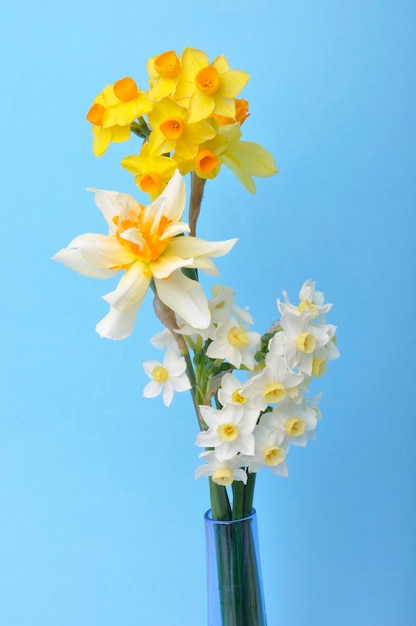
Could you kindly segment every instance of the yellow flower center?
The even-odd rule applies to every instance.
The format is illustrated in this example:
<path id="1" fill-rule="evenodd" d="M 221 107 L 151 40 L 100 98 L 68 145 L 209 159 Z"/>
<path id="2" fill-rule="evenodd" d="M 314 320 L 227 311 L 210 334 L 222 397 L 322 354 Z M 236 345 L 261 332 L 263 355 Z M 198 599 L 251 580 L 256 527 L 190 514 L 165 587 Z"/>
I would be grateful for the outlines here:
<path id="1" fill-rule="evenodd" d="M 285 425 L 285 429 L 288 435 L 293 437 L 297 437 L 301 435 L 305 432 L 305 422 L 302 418 L 293 417 L 286 421 Z"/>
<path id="2" fill-rule="evenodd" d="M 316 341 L 314 336 L 310 333 L 304 332 L 298 335 L 295 342 L 297 348 L 301 351 L 308 354 L 312 353 L 315 349 L 316 345 Z"/>
<path id="3" fill-rule="evenodd" d="M 195 158 L 195 168 L 203 174 L 207 174 L 214 170 L 218 163 L 218 158 L 212 151 L 205 149 L 201 149 L 198 153 Z"/>
<path id="4" fill-rule="evenodd" d="M 87 120 L 94 125 L 98 126 L 102 126 L 103 116 L 105 112 L 105 107 L 100 104 L 96 103 L 91 107 L 86 116 Z"/>
<path id="5" fill-rule="evenodd" d="M 172 118 L 163 122 L 160 126 L 160 130 L 167 139 L 173 140 L 177 140 L 182 134 L 185 127 L 184 123 L 180 119 L 176 118 Z"/>
<path id="6" fill-rule="evenodd" d="M 162 178 L 158 173 L 154 172 L 148 172 L 140 178 L 139 185 L 140 189 L 144 192 L 149 193 L 156 193 L 160 188 L 162 184 Z"/>
<path id="7" fill-rule="evenodd" d="M 231 470 L 227 467 L 218 468 L 213 472 L 212 477 L 213 482 L 220 485 L 227 486 L 233 483 L 233 474 Z"/>
<path id="8" fill-rule="evenodd" d="M 232 327 L 228 332 L 227 339 L 230 344 L 235 347 L 244 347 L 249 343 L 249 339 L 247 333 L 240 327 Z"/>
<path id="9" fill-rule="evenodd" d="M 169 377 L 168 371 L 165 367 L 158 365 L 151 371 L 151 376 L 155 381 L 159 383 L 163 383 L 167 381 Z"/>
<path id="10" fill-rule="evenodd" d="M 218 89 L 220 85 L 220 79 L 217 70 L 210 66 L 206 67 L 199 71 L 195 78 L 196 84 L 199 90 L 207 94 L 211 94 L 215 93 Z"/>
<path id="11" fill-rule="evenodd" d="M 180 71 L 180 62 L 175 52 L 173 51 L 168 51 L 156 57 L 154 62 L 157 73 L 161 76 L 165 78 L 174 78 L 179 75 Z"/>
<path id="12" fill-rule="evenodd" d="M 285 459 L 285 455 L 282 449 L 277 446 L 269 446 L 264 449 L 263 453 L 263 457 L 265 465 L 272 467 L 280 464 Z"/>
<path id="13" fill-rule="evenodd" d="M 238 389 L 233 392 L 231 396 L 232 401 L 238 404 L 244 404 L 247 402 L 247 398 L 240 394 L 240 390 Z"/>
<path id="14" fill-rule="evenodd" d="M 120 243 L 130 248 L 133 253 L 144 262 L 148 263 L 159 258 L 165 249 L 170 239 L 169 237 L 161 241 L 160 239 L 166 228 L 173 221 L 163 215 L 159 222 L 158 228 L 155 228 L 154 224 L 142 224 L 143 211 L 135 221 L 129 220 L 118 221 L 118 216 L 113 220 L 118 227 L 117 233 L 117 237 Z M 123 238 L 122 233 L 131 228 L 135 228 L 139 233 L 143 244 L 134 243 Z"/>
<path id="15" fill-rule="evenodd" d="M 269 403 L 275 403 L 281 401 L 286 395 L 286 391 L 284 385 L 280 383 L 276 382 L 268 385 L 263 389 L 263 396 L 265 400 Z"/>
<path id="16" fill-rule="evenodd" d="M 217 433 L 221 441 L 234 441 L 238 436 L 239 432 L 238 427 L 234 424 L 230 422 L 225 422 L 227 423 L 221 424 L 217 428 Z"/>
<path id="17" fill-rule="evenodd" d="M 113 91 L 118 99 L 124 102 L 132 100 L 137 96 L 137 86 L 134 80 L 130 77 L 126 77 L 115 82 L 113 86 Z"/>
<path id="18" fill-rule="evenodd" d="M 323 375 L 326 370 L 326 359 L 323 357 L 317 357 L 313 359 L 312 364 L 312 375 L 316 377 L 319 377 Z"/>

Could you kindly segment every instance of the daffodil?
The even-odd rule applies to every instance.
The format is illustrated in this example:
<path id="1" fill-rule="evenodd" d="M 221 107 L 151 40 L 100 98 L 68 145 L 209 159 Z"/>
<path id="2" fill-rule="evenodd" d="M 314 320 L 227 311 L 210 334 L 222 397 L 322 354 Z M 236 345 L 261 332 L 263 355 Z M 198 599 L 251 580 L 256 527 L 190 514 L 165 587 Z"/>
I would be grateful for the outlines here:
<path id="1" fill-rule="evenodd" d="M 113 84 L 106 86 L 102 92 L 103 98 L 108 108 L 107 109 L 103 121 L 103 126 L 106 127 L 117 125 L 122 126 L 128 126 L 137 118 L 149 112 L 153 106 L 143 91 L 138 88 L 136 82 L 130 77 L 126 77 L 117 81 Z"/>
<path id="2" fill-rule="evenodd" d="M 214 113 L 227 117 L 233 117 L 235 113 L 235 104 L 234 99 L 249 80 L 249 74 L 238 70 L 231 70 L 227 61 L 224 56 L 219 56 L 210 64 L 208 57 L 204 52 L 191 48 L 185 48 L 182 57 L 182 64 L 180 76 L 174 94 L 175 99 L 190 110 L 189 122 L 193 123 L 209 117 Z"/>
<path id="3" fill-rule="evenodd" d="M 165 405 L 169 407 L 173 399 L 174 391 L 181 392 L 189 390 L 191 387 L 189 380 L 185 372 L 186 368 L 186 364 L 185 360 L 182 356 L 178 356 L 175 349 L 170 348 L 166 352 L 162 363 L 155 360 L 150 360 L 143 363 L 144 370 L 151 380 L 145 387 L 143 391 L 143 396 L 147 398 L 153 398 L 161 394 Z"/>
<path id="4" fill-rule="evenodd" d="M 121 160 L 121 164 L 126 170 L 135 175 L 134 181 L 141 191 L 148 193 L 151 200 L 157 198 L 163 191 L 177 168 L 177 164 L 172 158 L 165 156 L 151 154 L 149 147 L 149 143 L 145 143 L 142 148 L 140 154 L 136 155 L 130 155 Z"/>
<path id="5" fill-rule="evenodd" d="M 296 445 L 305 447 L 308 440 L 315 438 L 315 430 L 317 423 L 317 418 L 315 410 L 307 405 L 304 397 L 301 403 L 296 403 L 290 400 L 285 400 L 273 407 L 273 411 L 265 414 L 260 421 L 261 424 L 270 428 L 278 428 L 282 430 L 289 439 L 290 443 Z"/>
<path id="6" fill-rule="evenodd" d="M 206 464 L 198 467 L 195 471 L 195 478 L 197 479 L 203 476 L 211 476 L 214 483 L 223 486 L 229 486 L 235 481 L 242 481 L 245 485 L 247 481 L 247 474 L 242 468 L 245 460 L 242 456 L 238 454 L 229 459 L 223 460 L 219 460 L 213 451 L 204 451 L 199 456 L 205 460 Z"/>
<path id="7" fill-rule="evenodd" d="M 255 193 L 256 187 L 252 176 L 261 177 L 273 176 L 278 171 L 273 157 L 270 152 L 260 145 L 253 142 L 241 141 L 240 123 L 217 126 L 217 133 L 215 137 L 201 145 L 198 152 L 192 161 L 182 161 L 177 158 L 180 171 L 185 174 L 193 170 L 200 177 L 206 179 L 216 178 L 223 164 L 233 172 L 248 191 Z"/>
<path id="8" fill-rule="evenodd" d="M 242 364 L 251 370 L 255 364 L 254 356 L 260 341 L 260 334 L 256 332 L 247 330 L 247 325 L 241 325 L 235 318 L 231 317 L 226 321 L 219 323 L 212 336 L 212 341 L 208 347 L 206 354 L 213 359 L 226 359 L 238 369 Z"/>
<path id="9" fill-rule="evenodd" d="M 308 375 L 312 375 L 312 364 L 316 354 L 316 350 L 328 344 L 336 329 L 328 324 L 314 324 L 315 312 L 309 309 L 305 309 L 301 313 L 297 313 L 290 310 L 286 310 L 281 317 L 280 324 L 283 330 L 275 334 L 273 338 L 270 340 L 268 358 L 275 354 L 284 357 L 291 369 L 298 368 L 300 372 Z"/>
<path id="10" fill-rule="evenodd" d="M 102 94 L 99 94 L 94 101 L 85 118 L 92 124 L 93 140 L 93 151 L 96 156 L 102 156 L 107 149 L 111 142 L 123 142 L 128 140 L 130 136 L 130 125 L 124 126 L 117 125 L 109 126 L 104 126 L 106 119 L 106 114 L 108 107 Z"/>
<path id="11" fill-rule="evenodd" d="M 110 305 L 110 313 L 95 327 L 101 336 L 119 340 L 130 335 L 139 309 L 151 284 L 162 302 L 176 312 L 186 321 L 196 327 L 208 327 L 211 319 L 207 300 L 200 284 L 184 275 L 180 268 L 199 268 L 211 273 L 217 273 L 211 257 L 222 256 L 230 250 L 237 240 L 210 242 L 198 238 L 184 235 L 189 231 L 188 225 L 181 220 L 185 204 L 185 183 L 177 171 L 162 196 L 148 206 L 144 207 L 127 194 L 96 190 L 96 202 L 109 226 L 109 235 L 87 234 L 75 238 L 68 246 L 57 253 L 53 258 L 84 275 L 100 278 L 107 278 L 125 270 L 116 289 L 103 297 Z"/>
<path id="12" fill-rule="evenodd" d="M 282 303 L 279 299 L 277 302 L 278 308 L 281 314 L 287 310 L 300 314 L 303 310 L 312 310 L 315 314 L 315 319 L 323 316 L 332 308 L 332 304 L 324 304 L 324 295 L 322 291 L 318 291 L 315 287 L 316 283 L 310 279 L 304 282 L 299 292 L 299 305 L 297 306 L 291 304 L 286 291 L 282 291 L 286 302 Z"/>
<path id="13" fill-rule="evenodd" d="M 272 429 L 268 428 L 263 425 L 257 425 L 254 430 L 255 444 L 255 450 L 252 458 L 247 458 L 248 469 L 250 473 L 256 473 L 265 466 L 274 474 L 284 476 L 288 476 L 288 470 L 286 462 L 286 456 L 289 446 L 289 442 L 283 431 L 277 428 Z"/>
<path id="14" fill-rule="evenodd" d="M 173 50 L 170 50 L 149 59 L 147 65 L 147 70 L 149 74 L 149 81 L 150 89 L 147 93 L 150 100 L 157 101 L 174 93 L 181 69 L 181 63 L 180 59 Z"/>
<path id="15" fill-rule="evenodd" d="M 250 455 L 254 453 L 254 449 L 255 441 L 252 433 L 258 417 L 258 412 L 245 412 L 241 405 L 225 405 L 221 410 L 208 406 L 200 406 L 200 411 L 203 418 L 209 429 L 199 433 L 196 439 L 196 445 L 204 447 L 214 447 L 216 457 L 221 461 L 232 458 L 237 452 Z"/>
<path id="16" fill-rule="evenodd" d="M 148 115 L 148 119 L 152 129 L 149 140 L 149 149 L 151 153 L 160 154 L 175 152 L 178 159 L 183 160 L 191 159 L 196 155 L 199 145 L 214 137 L 216 133 L 212 125 L 206 121 L 202 121 L 190 124 L 188 121 L 188 110 L 178 104 L 170 98 L 165 98 L 154 105 L 153 109 Z"/>
<path id="17" fill-rule="evenodd" d="M 300 386 L 304 379 L 303 375 L 294 372 L 289 369 L 284 358 L 279 356 L 269 360 L 267 360 L 269 353 L 266 357 L 266 367 L 259 373 L 250 378 L 244 385 L 244 395 L 249 398 L 252 405 L 264 411 L 268 405 L 273 405 L 287 397 L 296 400 L 300 397 Z"/>

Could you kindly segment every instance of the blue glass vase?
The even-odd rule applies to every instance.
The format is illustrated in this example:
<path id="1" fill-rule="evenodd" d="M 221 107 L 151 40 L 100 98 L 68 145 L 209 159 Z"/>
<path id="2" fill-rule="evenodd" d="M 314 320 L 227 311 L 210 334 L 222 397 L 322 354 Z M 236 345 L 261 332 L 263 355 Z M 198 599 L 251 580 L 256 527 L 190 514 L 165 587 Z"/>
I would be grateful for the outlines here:
<path id="1" fill-rule="evenodd" d="M 238 520 L 224 521 L 211 519 L 211 509 L 204 515 L 206 533 L 208 578 L 208 626 L 267 626 L 259 554 L 256 512 L 253 508 L 251 515 Z"/>

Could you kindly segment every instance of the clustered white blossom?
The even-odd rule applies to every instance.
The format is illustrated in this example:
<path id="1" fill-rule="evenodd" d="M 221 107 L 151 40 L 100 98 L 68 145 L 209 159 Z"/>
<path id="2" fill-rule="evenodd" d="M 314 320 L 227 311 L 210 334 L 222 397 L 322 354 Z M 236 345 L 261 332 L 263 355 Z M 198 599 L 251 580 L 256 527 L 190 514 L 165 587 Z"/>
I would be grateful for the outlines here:
<path id="1" fill-rule="evenodd" d="M 315 438 L 315 430 L 321 415 L 316 405 L 321 395 L 309 398 L 307 393 L 310 382 L 324 373 L 327 361 L 335 359 L 340 355 L 335 343 L 335 326 L 326 323 L 325 316 L 332 306 L 324 303 L 323 293 L 315 289 L 315 283 L 308 279 L 299 291 L 299 305 L 292 304 L 284 291 L 284 302 L 276 301 L 280 318 L 264 336 L 249 330 L 253 322 L 247 308 L 241 309 L 235 305 L 233 289 L 215 285 L 209 305 L 212 323 L 204 329 L 193 328 L 177 315 L 178 333 L 183 337 L 189 350 L 194 351 L 194 399 L 198 398 L 201 431 L 196 437 L 196 445 L 205 449 L 199 456 L 206 462 L 195 470 L 195 477 L 210 476 L 215 483 L 226 486 L 235 481 L 247 482 L 247 472 L 255 473 L 265 466 L 274 474 L 287 476 L 286 456 L 291 445 L 306 446 L 308 440 Z M 163 364 L 150 360 L 143 365 L 152 380 L 145 388 L 144 395 L 151 398 L 162 392 L 166 406 L 171 403 L 174 391 L 184 391 L 193 387 L 186 374 L 186 361 L 180 354 L 173 334 L 166 329 L 151 340 L 155 347 L 167 350 Z M 244 382 L 235 374 L 236 370 L 247 374 Z"/>

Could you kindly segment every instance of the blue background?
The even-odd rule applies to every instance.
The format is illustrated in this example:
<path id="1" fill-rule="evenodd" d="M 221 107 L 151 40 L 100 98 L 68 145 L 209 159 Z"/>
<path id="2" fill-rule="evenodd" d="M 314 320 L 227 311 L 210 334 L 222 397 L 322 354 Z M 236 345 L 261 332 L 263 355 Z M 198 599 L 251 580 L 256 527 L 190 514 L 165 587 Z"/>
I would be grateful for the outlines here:
<path id="1" fill-rule="evenodd" d="M 86 111 L 103 86 L 129 74 L 145 89 L 147 58 L 172 48 L 180 52 L 187 45 L 205 50 L 211 59 L 224 52 L 232 67 L 248 71 L 252 78 L 242 94 L 250 101 L 251 115 L 244 127 L 244 137 L 272 150 L 281 173 L 272 179 L 258 179 L 258 193 L 253 197 L 225 170 L 208 186 L 198 233 L 206 239 L 241 238 L 232 253 L 219 261 L 222 282 L 236 288 L 238 304 L 250 307 L 260 333 L 276 318 L 275 300 L 285 288 L 294 300 L 303 281 L 312 277 L 334 307 L 329 320 L 337 325 L 342 358 L 331 364 L 316 389 L 324 392 L 317 442 L 290 451 L 288 479 L 260 474 L 255 495 L 269 626 L 415 626 L 415 478 L 414 325 L 411 316 L 415 309 L 415 3 L 404 0 L 239 1 L 115 2 L 77 0 L 37 3 L 24 0 L 4 8 L 0 28 L 2 94 L 0 98 L 2 153 L 2 233 L 0 487 L 0 624 L 6 626 L 203 626 L 206 622 L 204 511 L 209 507 L 207 483 L 192 478 L 197 465 L 196 424 L 189 396 L 179 393 L 168 411 L 161 401 L 141 398 L 146 379 L 141 362 L 158 354 L 148 340 L 158 329 L 149 298 L 140 312 L 133 336 L 124 342 L 102 341 L 93 329 L 108 309 L 101 297 L 114 285 L 82 277 L 49 260 L 78 233 L 103 231 L 104 223 L 85 187 L 92 186 L 136 193 L 131 176 L 118 165 L 120 158 L 134 151 L 132 143 L 115 145 L 100 159 L 93 157 Z"/>

